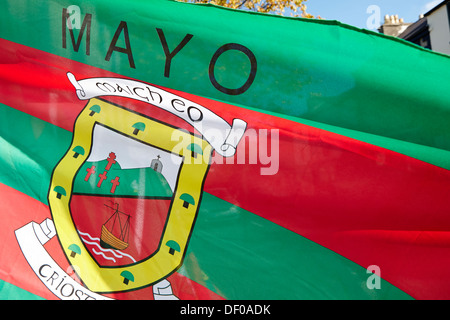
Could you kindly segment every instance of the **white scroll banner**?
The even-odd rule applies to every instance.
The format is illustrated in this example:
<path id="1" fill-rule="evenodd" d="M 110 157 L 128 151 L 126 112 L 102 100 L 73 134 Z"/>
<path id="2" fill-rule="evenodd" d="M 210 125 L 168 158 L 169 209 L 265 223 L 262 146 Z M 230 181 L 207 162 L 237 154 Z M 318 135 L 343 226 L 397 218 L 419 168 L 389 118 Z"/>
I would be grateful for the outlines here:
<path id="1" fill-rule="evenodd" d="M 110 298 L 91 291 L 76 281 L 57 264 L 45 249 L 44 245 L 57 234 L 52 220 L 46 219 L 40 224 L 35 222 L 31 222 L 15 231 L 16 238 L 24 256 L 31 268 L 46 287 L 56 296 L 62 300 L 114 300 Z M 153 296 L 155 300 L 179 300 L 173 293 L 170 282 L 164 279 L 153 285 Z"/>
<path id="2" fill-rule="evenodd" d="M 40 224 L 35 222 L 31 222 L 15 231 L 16 237 L 20 247 L 28 263 L 38 277 L 42 282 L 54 295 L 63 300 L 112 300 L 110 298 L 100 295 L 89 290 L 80 284 L 72 278 L 56 263 L 43 246 L 49 240 L 56 235 L 55 229 L 53 223 L 50 219 L 46 219 Z"/>
<path id="3" fill-rule="evenodd" d="M 77 95 L 80 100 L 86 100 L 97 97 L 104 96 L 118 96 L 130 98 L 154 105 L 171 113 L 183 119 L 195 128 L 214 149 L 218 153 L 224 157 L 230 157 L 234 155 L 236 151 L 237 145 L 241 139 L 247 127 L 247 123 L 240 119 L 234 119 L 232 125 L 228 124 L 225 120 L 210 110 L 196 103 L 174 94 L 151 85 L 138 81 L 119 78 L 92 78 L 77 80 L 73 74 L 68 72 L 67 77 L 76 90 Z"/>

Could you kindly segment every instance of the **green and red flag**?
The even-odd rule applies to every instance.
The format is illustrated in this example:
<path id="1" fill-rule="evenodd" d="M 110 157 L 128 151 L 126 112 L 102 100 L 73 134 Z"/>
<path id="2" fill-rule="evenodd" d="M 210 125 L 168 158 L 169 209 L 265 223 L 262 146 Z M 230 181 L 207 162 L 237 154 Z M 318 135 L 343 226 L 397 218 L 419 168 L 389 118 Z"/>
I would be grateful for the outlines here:
<path id="1" fill-rule="evenodd" d="M 171 1 L 48 1 L 4 0 L 0 22 L 0 164 L 0 299 L 172 299 L 176 300 L 305 299 L 450 299 L 450 277 L 447 268 L 450 262 L 450 79 L 450 58 L 397 39 L 331 21 L 291 18 Z"/>

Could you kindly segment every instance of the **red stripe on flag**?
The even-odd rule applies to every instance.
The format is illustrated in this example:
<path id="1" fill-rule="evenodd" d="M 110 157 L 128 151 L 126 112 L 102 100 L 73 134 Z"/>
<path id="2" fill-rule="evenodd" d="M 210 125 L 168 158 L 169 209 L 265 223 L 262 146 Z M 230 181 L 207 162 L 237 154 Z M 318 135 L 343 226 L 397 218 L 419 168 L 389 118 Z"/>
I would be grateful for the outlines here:
<path id="1" fill-rule="evenodd" d="M 78 99 L 75 89 L 70 82 L 67 76 L 67 72 L 72 72 L 78 80 L 91 77 L 114 77 L 127 78 L 123 76 L 47 53 L 6 40 L 0 38 L 0 46 L 2 53 L 0 60 L 2 67 L 0 71 L 0 102 L 67 130 L 72 131 L 75 120 L 88 101 Z M 111 102 L 115 102 L 137 112 L 153 117 L 159 117 L 173 125 L 186 126 L 186 122 L 162 109 L 132 99 L 116 97 L 107 97 Z"/>
<path id="2" fill-rule="evenodd" d="M 344 256 L 366 268 L 372 265 L 380 266 L 383 278 L 416 298 L 450 298 L 450 276 L 446 267 L 450 261 L 450 243 L 448 235 L 450 228 L 450 208 L 449 195 L 450 175 L 447 170 L 380 148 L 337 135 L 316 132 L 297 126 L 298 134 L 284 134 L 283 130 L 289 130 L 279 121 L 277 127 L 281 129 L 279 147 L 279 172 L 272 176 L 260 176 L 260 166 L 250 165 L 223 165 L 219 168 L 212 168 L 205 185 L 206 191 L 295 232 Z M 232 193 L 224 185 L 239 189 Z"/>

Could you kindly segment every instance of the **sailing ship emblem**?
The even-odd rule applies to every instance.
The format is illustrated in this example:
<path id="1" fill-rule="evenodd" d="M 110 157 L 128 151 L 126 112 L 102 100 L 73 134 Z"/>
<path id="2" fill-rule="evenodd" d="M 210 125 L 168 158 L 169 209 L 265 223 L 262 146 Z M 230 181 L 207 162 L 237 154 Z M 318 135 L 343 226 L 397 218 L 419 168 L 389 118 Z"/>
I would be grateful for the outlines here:
<path id="1" fill-rule="evenodd" d="M 91 291 L 104 293 L 134 290 L 158 283 L 177 270 L 182 264 L 201 201 L 202 188 L 208 171 L 212 149 L 211 145 L 201 137 L 97 98 L 91 98 L 75 122 L 72 144 L 53 171 L 48 200 L 59 241 L 71 265 L 75 266 L 82 283 Z"/>
<path id="2" fill-rule="evenodd" d="M 119 211 L 119 204 L 115 203 L 116 207 L 114 208 L 109 206 L 105 204 L 105 206 L 109 208 L 114 209 L 114 212 L 102 226 L 101 231 L 101 235 L 100 244 L 102 248 L 108 249 L 125 250 L 128 246 L 129 233 L 130 225 L 130 218 L 131 216 L 123 212 Z M 112 232 L 118 225 L 119 232 L 117 235 Z M 125 216 L 125 221 L 123 221 L 122 216 Z"/>

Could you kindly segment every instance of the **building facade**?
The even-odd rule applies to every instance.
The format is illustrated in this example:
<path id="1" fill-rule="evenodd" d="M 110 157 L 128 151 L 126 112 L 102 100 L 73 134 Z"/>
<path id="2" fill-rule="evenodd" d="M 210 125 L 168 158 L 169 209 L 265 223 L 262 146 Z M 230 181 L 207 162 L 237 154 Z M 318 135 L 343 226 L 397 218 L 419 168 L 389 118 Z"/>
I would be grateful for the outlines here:
<path id="1" fill-rule="evenodd" d="M 398 19 L 398 16 L 386 16 L 384 23 L 379 29 L 381 33 L 404 39 L 423 47 L 438 52 L 450 55 L 450 0 L 444 0 L 434 8 L 419 17 L 419 20 L 413 23 L 405 23 L 402 19 Z"/>

